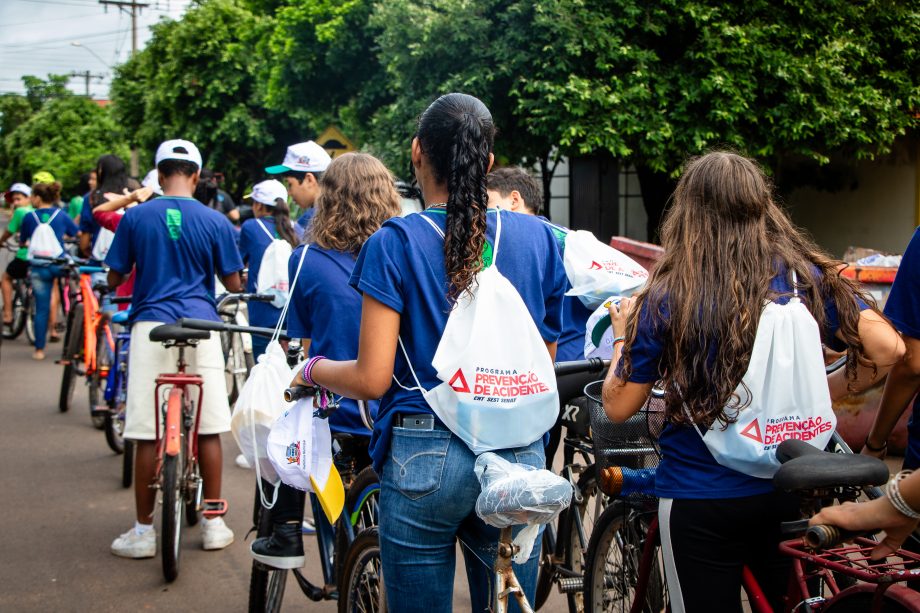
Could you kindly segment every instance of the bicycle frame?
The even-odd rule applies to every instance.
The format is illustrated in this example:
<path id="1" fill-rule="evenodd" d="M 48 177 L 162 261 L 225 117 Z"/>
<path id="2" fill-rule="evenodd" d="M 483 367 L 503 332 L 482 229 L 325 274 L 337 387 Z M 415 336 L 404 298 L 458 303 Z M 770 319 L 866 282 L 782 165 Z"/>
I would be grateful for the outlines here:
<path id="1" fill-rule="evenodd" d="M 186 409 L 190 402 L 187 392 L 190 387 L 198 389 L 193 426 L 189 439 L 186 443 L 188 453 L 187 460 L 189 467 L 197 461 L 198 445 L 198 430 L 203 392 L 203 379 L 200 375 L 186 373 L 187 364 L 184 359 L 184 348 L 180 348 L 180 355 L 178 373 L 170 374 L 162 374 L 157 377 L 154 397 L 157 450 L 157 479 L 161 475 L 163 459 L 166 455 L 177 456 L 181 445 L 181 428 Z M 161 436 L 160 418 L 161 412 L 160 406 L 161 390 L 165 387 L 171 387 L 169 393 L 172 398 L 176 393 L 182 402 L 167 402 L 164 430 Z"/>

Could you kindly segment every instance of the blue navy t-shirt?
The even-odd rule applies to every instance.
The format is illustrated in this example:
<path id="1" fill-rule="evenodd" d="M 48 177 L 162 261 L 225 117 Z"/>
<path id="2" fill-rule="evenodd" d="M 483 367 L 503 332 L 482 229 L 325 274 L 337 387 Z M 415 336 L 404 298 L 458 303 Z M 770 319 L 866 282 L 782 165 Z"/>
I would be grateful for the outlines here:
<path id="1" fill-rule="evenodd" d="M 298 218 L 296 223 L 297 227 L 297 234 L 303 239 L 306 232 L 315 215 L 316 211 L 315 206 L 311 206 Z"/>
<path id="2" fill-rule="evenodd" d="M 309 357 L 321 355 L 334 360 L 344 361 L 356 359 L 358 354 L 362 300 L 361 295 L 348 284 L 355 264 L 355 257 L 351 254 L 310 245 L 294 288 L 288 313 L 287 332 L 290 337 L 310 339 Z M 328 418 L 332 432 L 345 432 L 362 436 L 370 436 L 370 431 L 363 425 L 356 400 L 339 398 L 339 409 Z M 289 261 L 289 277 L 293 283 L 304 248 L 300 246 L 293 253 Z M 373 400 L 367 404 L 373 418 L 376 414 L 378 402 Z"/>
<path id="3" fill-rule="evenodd" d="M 753 477 L 723 466 L 715 460 L 703 441 L 700 432 L 694 432 L 693 427 L 667 423 L 659 437 L 662 459 L 656 473 L 656 494 L 663 498 L 686 499 L 712 499 L 735 498 L 764 494 L 774 491 L 772 480 Z M 661 320 L 656 322 L 645 307 L 640 311 L 636 337 L 630 348 L 633 369 L 628 381 L 642 384 L 653 383 L 659 380 L 669 308 L 665 299 L 660 306 Z M 839 327 L 838 311 L 832 296 L 824 296 L 825 327 L 822 331 L 822 341 L 826 344 L 839 347 L 840 343 L 834 336 Z M 771 282 L 770 288 L 777 296 L 774 301 L 784 305 L 791 298 L 792 286 L 783 270 Z M 853 296 L 861 309 L 867 309 L 867 305 Z"/>
<path id="4" fill-rule="evenodd" d="M 248 269 L 246 292 L 255 293 L 262 260 L 265 251 L 273 240 L 270 236 L 277 237 L 274 217 L 268 216 L 246 220 L 242 225 L 239 236 L 239 244 L 240 254 Z M 247 304 L 250 325 L 261 327 L 275 327 L 280 317 L 281 309 L 275 308 L 269 303 L 252 301 Z"/>
<path id="5" fill-rule="evenodd" d="M 909 337 L 920 339 L 920 228 L 918 228 L 911 239 L 904 254 L 884 308 L 884 313 L 893 323 L 898 331 Z M 905 454 L 904 469 L 920 469 L 920 397 L 914 403 L 908 426 L 908 447 Z"/>
<path id="6" fill-rule="evenodd" d="M 63 248 L 65 235 L 69 237 L 76 237 L 79 231 L 78 227 L 65 211 L 53 206 L 34 210 L 36 211 L 26 214 L 22 219 L 19 238 L 20 244 L 25 244 L 31 237 L 39 223 L 47 223 L 50 218 L 50 225 Z M 37 264 L 42 265 L 39 260 Z"/>
<path id="7" fill-rule="evenodd" d="M 577 296 L 565 296 L 563 302 L 563 330 L 558 342 L 558 346 L 556 358 L 557 362 L 582 360 L 586 358 L 584 352 L 587 323 L 592 311 L 585 306 Z M 565 239 L 569 230 L 560 226 L 556 226 L 541 216 L 539 218 L 549 225 L 553 232 L 560 255 L 564 261 Z M 567 282 L 566 292 L 572 288 L 571 283 Z"/>
<path id="8" fill-rule="evenodd" d="M 422 216 L 428 216 L 444 231 L 446 218 L 444 209 L 435 209 L 389 220 L 367 242 L 359 255 L 350 283 L 360 291 L 369 295 L 400 314 L 400 336 L 421 384 L 427 390 L 441 384 L 431 363 L 447 322 L 450 306 L 447 298 L 448 282 L 445 267 L 443 239 Z M 496 261 L 499 270 L 517 290 L 527 307 L 543 339 L 548 342 L 557 342 L 562 330 L 562 300 L 567 284 L 563 265 L 550 228 L 534 216 L 502 211 L 502 231 Z M 394 382 L 382 399 L 369 450 L 376 470 L 380 471 L 388 453 L 391 434 L 397 414 L 432 413 L 420 391 L 408 390 Z M 404 387 L 416 387 L 402 351 L 396 350 L 394 374 Z M 489 209 L 487 215 L 487 253 L 491 253 L 495 238 L 497 210 Z"/>
<path id="9" fill-rule="evenodd" d="M 234 228 L 224 215 L 209 208 L 192 198 L 165 196 L 127 210 L 117 230 L 105 262 L 112 269 L 126 275 L 136 265 L 136 279 L 132 297 L 131 322 L 148 321 L 171 323 L 183 317 L 219 321 L 214 298 L 216 275 L 227 276 L 244 268 L 236 243 Z"/>
<path id="10" fill-rule="evenodd" d="M 89 194 L 84 196 L 83 205 L 80 215 L 79 230 L 84 233 L 92 235 L 90 245 L 94 245 L 101 226 L 95 220 L 92 214 L 92 208 L 90 205 L 90 199 Z"/>

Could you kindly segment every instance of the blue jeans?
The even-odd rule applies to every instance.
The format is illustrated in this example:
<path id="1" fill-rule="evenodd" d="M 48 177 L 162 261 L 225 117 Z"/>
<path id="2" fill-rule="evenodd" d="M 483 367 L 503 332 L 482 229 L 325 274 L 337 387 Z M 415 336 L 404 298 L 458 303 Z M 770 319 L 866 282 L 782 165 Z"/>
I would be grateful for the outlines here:
<path id="1" fill-rule="evenodd" d="M 393 431 L 390 451 L 383 468 L 381 482 L 379 532 L 388 606 L 391 611 L 429 613 L 451 611 L 456 557 L 455 542 L 460 539 L 470 590 L 472 611 L 485 611 L 491 607 L 492 571 L 500 530 L 486 525 L 475 513 L 474 507 L 481 488 L 473 469 L 476 457 L 461 440 L 445 429 L 417 430 L 395 427 Z M 531 602 L 534 597 L 540 550 L 539 536 L 530 557 L 524 565 L 515 565 L 515 573 Z M 542 439 L 527 447 L 497 452 L 506 459 L 539 468 L 545 464 Z M 511 606 L 512 611 L 518 610 L 516 603 Z"/>
<path id="2" fill-rule="evenodd" d="M 54 287 L 54 279 L 64 275 L 58 266 L 45 266 L 33 264 L 30 266 L 33 295 L 36 305 L 36 310 L 34 323 L 35 337 L 35 348 L 42 351 L 46 344 L 52 292 Z"/>

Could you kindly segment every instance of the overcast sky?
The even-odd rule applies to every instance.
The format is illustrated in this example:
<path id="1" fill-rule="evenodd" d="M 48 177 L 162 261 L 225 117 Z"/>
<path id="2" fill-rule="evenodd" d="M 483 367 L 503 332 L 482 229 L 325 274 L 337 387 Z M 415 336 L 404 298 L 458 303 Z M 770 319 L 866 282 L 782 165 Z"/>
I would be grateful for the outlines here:
<path id="1" fill-rule="evenodd" d="M 94 75 L 104 75 L 102 79 L 94 78 L 90 84 L 90 94 L 97 98 L 107 98 L 113 72 L 112 67 L 126 60 L 131 52 L 131 20 L 129 15 L 113 6 L 105 7 L 96 0 L 0 0 L 0 93 L 10 92 L 24 93 L 21 76 L 30 75 L 45 77 L 48 73 L 65 74 L 89 70 Z M 149 38 L 149 27 L 163 17 L 178 18 L 191 0 L 137 0 L 151 5 L 143 9 L 138 19 L 138 44 L 141 49 Z M 72 77 L 69 83 L 71 91 L 85 93 L 85 79 Z M 81 46 L 73 46 L 72 42 L 79 42 Z"/>

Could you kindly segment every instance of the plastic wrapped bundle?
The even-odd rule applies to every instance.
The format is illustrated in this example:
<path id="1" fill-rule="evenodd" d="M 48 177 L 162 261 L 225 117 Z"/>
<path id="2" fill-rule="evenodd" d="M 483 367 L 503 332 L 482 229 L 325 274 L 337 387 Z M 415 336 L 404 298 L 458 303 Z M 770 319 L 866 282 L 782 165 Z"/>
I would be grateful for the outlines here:
<path id="1" fill-rule="evenodd" d="M 476 514 L 489 525 L 500 528 L 528 524 L 534 525 L 550 523 L 570 504 L 573 490 L 569 481 L 545 469 L 536 469 L 527 465 L 512 463 L 493 453 L 487 452 L 477 458 L 474 469 L 483 489 L 476 502 Z"/>

